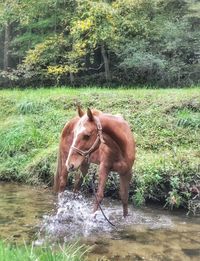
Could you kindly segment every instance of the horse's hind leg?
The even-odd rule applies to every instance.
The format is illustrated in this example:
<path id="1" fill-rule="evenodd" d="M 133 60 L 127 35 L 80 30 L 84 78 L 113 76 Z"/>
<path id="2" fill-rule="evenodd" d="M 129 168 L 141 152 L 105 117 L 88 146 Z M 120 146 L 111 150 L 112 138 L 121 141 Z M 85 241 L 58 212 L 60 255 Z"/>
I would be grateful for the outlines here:
<path id="1" fill-rule="evenodd" d="M 74 188 L 73 190 L 75 193 L 79 191 L 83 181 L 83 179 L 87 173 L 89 168 L 89 164 L 87 163 L 83 163 L 80 168 L 80 172 L 79 170 L 76 174 Z"/>
<path id="2" fill-rule="evenodd" d="M 123 215 L 125 218 L 128 214 L 128 201 L 129 191 L 129 187 L 132 175 L 132 174 L 130 171 L 129 173 L 123 174 L 120 175 L 120 194 L 122 202 L 123 208 Z"/>

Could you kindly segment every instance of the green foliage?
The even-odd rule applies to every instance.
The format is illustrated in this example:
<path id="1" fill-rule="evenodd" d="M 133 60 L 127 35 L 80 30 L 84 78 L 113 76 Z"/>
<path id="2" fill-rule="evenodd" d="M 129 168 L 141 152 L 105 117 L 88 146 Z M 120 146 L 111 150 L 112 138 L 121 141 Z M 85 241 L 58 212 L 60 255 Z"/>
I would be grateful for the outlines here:
<path id="1" fill-rule="evenodd" d="M 187 0 L 151 0 L 122 0 L 118 1 L 70 0 L 51 0 L 45 1 L 41 0 L 32 2 L 27 0 L 15 1 L 6 0 L 0 3 L 0 25 L 1 45 L 8 47 L 9 51 L 5 55 L 0 49 L 0 70 L 5 66 L 4 55 L 7 59 L 10 68 L 0 73 L 0 86 L 24 86 L 53 85 L 66 84 L 81 85 L 95 83 L 103 84 L 107 83 L 115 85 L 119 84 L 130 85 L 134 83 L 162 86 L 177 86 L 198 84 L 199 80 L 200 27 L 200 6 L 197 1 Z M 6 41 L 6 33 L 10 34 Z"/>

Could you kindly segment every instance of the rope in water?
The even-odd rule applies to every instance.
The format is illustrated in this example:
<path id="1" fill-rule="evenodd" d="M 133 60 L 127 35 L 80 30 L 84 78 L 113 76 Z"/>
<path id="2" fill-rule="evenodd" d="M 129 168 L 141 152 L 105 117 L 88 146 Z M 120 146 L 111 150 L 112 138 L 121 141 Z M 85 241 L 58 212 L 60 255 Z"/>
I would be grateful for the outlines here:
<path id="1" fill-rule="evenodd" d="M 107 222 L 111 225 L 111 226 L 116 227 L 106 216 L 101 206 L 101 204 L 102 203 L 98 202 L 97 196 L 95 190 L 95 173 L 93 173 L 92 183 L 91 181 L 93 193 L 95 197 L 96 203 L 97 201 L 98 206 L 102 213 L 102 214 Z"/>

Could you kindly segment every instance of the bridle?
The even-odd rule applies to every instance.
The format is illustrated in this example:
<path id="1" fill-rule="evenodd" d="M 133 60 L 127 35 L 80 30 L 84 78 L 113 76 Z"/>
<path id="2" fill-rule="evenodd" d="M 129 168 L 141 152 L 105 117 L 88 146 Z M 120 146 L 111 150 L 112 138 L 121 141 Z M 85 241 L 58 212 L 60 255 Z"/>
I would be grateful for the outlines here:
<path id="1" fill-rule="evenodd" d="M 86 160 L 88 160 L 90 155 L 94 150 L 95 152 L 96 147 L 98 146 L 99 142 L 101 143 L 105 143 L 104 138 L 103 140 L 102 127 L 100 120 L 98 119 L 100 118 L 94 117 L 94 120 L 96 124 L 97 130 L 97 137 L 93 144 L 90 148 L 91 149 L 89 149 L 85 151 L 77 148 L 78 147 L 72 146 L 71 147 L 72 152 L 73 150 L 77 152 L 80 155 L 84 157 L 85 157 Z"/>

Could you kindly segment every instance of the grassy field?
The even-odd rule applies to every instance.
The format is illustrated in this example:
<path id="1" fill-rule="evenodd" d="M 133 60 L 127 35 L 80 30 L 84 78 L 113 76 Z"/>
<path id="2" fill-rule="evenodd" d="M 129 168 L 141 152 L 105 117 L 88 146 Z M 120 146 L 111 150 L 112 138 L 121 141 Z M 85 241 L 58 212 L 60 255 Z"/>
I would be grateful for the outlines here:
<path id="1" fill-rule="evenodd" d="M 1 241 L 0 244 L 0 260 L 5 261 L 37 261 L 35 260 L 42 261 L 83 261 L 87 259 L 83 257 L 85 255 L 86 251 L 85 247 L 83 246 L 79 246 L 76 244 L 73 245 L 59 246 L 57 250 L 56 251 L 50 247 L 39 247 L 41 248 L 26 246 L 15 246 L 7 244 Z"/>
<path id="2" fill-rule="evenodd" d="M 55 89 L 19 90 L 0 90 L 0 180 L 15 181 L 33 184 L 50 184 L 55 170 L 59 136 L 64 124 L 76 114 L 75 108 L 77 103 L 81 104 L 83 108 L 96 108 L 106 112 L 116 114 L 120 112 L 130 124 L 137 143 L 137 158 L 134 169 L 134 178 L 131 186 L 130 197 L 134 204 L 142 205 L 148 199 L 160 201 L 170 207 L 176 207 L 183 206 L 193 211 L 191 200 L 198 192 L 200 176 L 200 88 L 176 89 L 109 89 L 87 88 L 78 89 L 66 88 L 55 88 Z M 112 172 L 107 183 L 106 194 L 116 197 L 118 189 L 118 177 Z M 83 189 L 88 191 L 90 176 L 85 179 Z"/>

